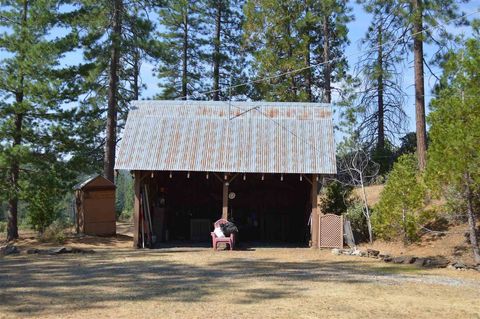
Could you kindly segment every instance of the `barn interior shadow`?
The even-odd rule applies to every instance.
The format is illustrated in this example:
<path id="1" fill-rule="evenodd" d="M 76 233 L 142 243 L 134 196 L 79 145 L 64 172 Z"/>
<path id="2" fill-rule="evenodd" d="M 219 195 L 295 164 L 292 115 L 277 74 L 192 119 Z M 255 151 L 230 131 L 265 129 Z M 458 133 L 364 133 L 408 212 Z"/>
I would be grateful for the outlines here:
<path id="1" fill-rule="evenodd" d="M 105 307 L 106 302 L 158 300 L 167 296 L 169 300 L 184 302 L 200 302 L 208 298 L 215 298 L 218 293 L 230 289 L 237 289 L 242 293 L 237 302 L 245 304 L 257 302 L 263 299 L 279 299 L 287 296 L 294 297 L 298 294 L 302 282 L 340 282 L 350 284 L 372 283 L 369 279 L 358 274 L 373 274 L 372 269 L 359 263 L 312 260 L 285 262 L 278 258 L 256 258 L 253 252 L 248 258 L 231 255 L 227 252 L 223 252 L 225 258 L 217 258 L 213 261 L 205 261 L 201 266 L 168 260 L 168 254 L 192 254 L 191 250 L 185 249 L 177 250 L 164 250 L 134 251 L 129 250 L 103 251 L 92 255 L 70 256 L 33 256 L 23 255 L 0 259 L 0 312 L 21 315 L 59 314 L 64 311 L 74 311 L 83 309 Z M 244 283 L 253 282 L 259 278 L 268 281 L 268 287 L 252 287 Z"/>

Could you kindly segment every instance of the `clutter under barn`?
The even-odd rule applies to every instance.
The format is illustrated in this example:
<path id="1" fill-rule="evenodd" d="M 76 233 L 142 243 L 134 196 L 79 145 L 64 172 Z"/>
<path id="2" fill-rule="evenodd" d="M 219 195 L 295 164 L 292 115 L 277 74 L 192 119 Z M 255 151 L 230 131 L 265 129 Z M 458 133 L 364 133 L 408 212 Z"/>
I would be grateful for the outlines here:
<path id="1" fill-rule="evenodd" d="M 220 217 L 236 223 L 239 231 L 238 240 L 245 241 L 283 242 L 318 246 L 319 222 L 319 213 L 317 206 L 318 185 L 323 178 L 336 173 L 332 117 L 331 109 L 325 104 L 309 103 L 226 102 L 197 101 L 135 101 L 128 116 L 116 163 L 116 170 L 129 170 L 134 178 L 135 188 L 134 223 L 134 247 L 150 247 L 159 242 L 178 240 L 208 241 L 214 224 Z"/>

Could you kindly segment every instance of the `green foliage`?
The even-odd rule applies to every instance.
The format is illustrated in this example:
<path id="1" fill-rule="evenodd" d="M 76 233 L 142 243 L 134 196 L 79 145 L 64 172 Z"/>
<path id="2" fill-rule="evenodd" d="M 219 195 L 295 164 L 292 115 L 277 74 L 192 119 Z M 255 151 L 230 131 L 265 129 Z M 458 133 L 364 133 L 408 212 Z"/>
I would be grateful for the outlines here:
<path id="1" fill-rule="evenodd" d="M 470 39 L 465 44 L 465 48 L 456 54 L 452 54 L 450 58 L 444 65 L 444 74 L 440 85 L 438 89 L 439 97 L 433 100 L 431 105 L 432 111 L 428 118 L 431 128 L 430 133 L 431 141 L 427 171 L 431 185 L 438 190 L 442 185 L 447 184 L 462 192 L 469 174 L 472 186 L 476 191 L 480 183 L 480 148 L 478 142 L 480 138 L 480 79 L 478 75 L 480 71 L 480 39 Z"/>
<path id="2" fill-rule="evenodd" d="M 74 119 L 75 111 L 65 105 L 78 97 L 81 80 L 76 77 L 76 67 L 61 66 L 60 61 L 66 53 L 72 51 L 78 43 L 77 31 L 65 26 L 66 18 L 58 9 L 65 1 L 3 1 L 0 10 L 0 49 L 5 55 L 0 64 L 0 196 L 11 203 L 11 217 L 17 215 L 18 200 L 24 198 L 29 201 L 32 212 L 45 214 L 46 208 L 39 208 L 40 204 L 33 204 L 33 198 L 53 198 L 59 194 L 57 185 L 50 185 L 50 181 L 57 178 L 57 169 L 67 164 L 69 158 L 75 157 L 74 153 L 79 144 L 74 133 L 77 124 Z M 62 170 L 62 178 L 67 184 L 72 175 L 68 170 Z M 9 232 L 9 239 L 16 237 L 17 228 L 15 224 Z M 54 30 L 58 32 L 59 36 L 51 37 Z M 38 227 L 45 228 L 45 222 L 40 222 Z M 66 193 L 62 188 L 60 194 Z M 49 209 L 53 206 L 48 203 Z"/>
<path id="3" fill-rule="evenodd" d="M 54 221 L 60 217 L 63 207 L 62 199 L 64 198 L 66 192 L 69 188 L 69 183 L 64 180 L 65 176 L 61 176 L 58 171 L 55 171 L 55 167 L 51 166 L 49 171 L 45 171 L 35 174 L 31 174 L 28 180 L 22 182 L 22 187 L 24 191 L 21 198 L 26 205 L 27 219 L 28 223 L 33 229 L 43 233 L 48 226 Z"/>
<path id="4" fill-rule="evenodd" d="M 118 216 L 117 220 L 122 221 L 126 221 L 128 222 L 132 220 L 133 215 L 133 211 L 131 210 L 123 210 L 119 216 Z"/>
<path id="5" fill-rule="evenodd" d="M 440 195 L 444 198 L 446 202 L 443 207 L 444 211 L 448 214 L 447 216 L 451 221 L 456 222 L 466 222 L 468 217 L 466 213 L 467 211 L 467 203 L 464 192 L 458 185 L 450 185 L 447 183 L 442 183 L 438 184 L 438 181 L 433 182 L 431 179 L 434 177 L 430 175 L 429 180 L 431 187 L 436 191 L 436 195 Z M 472 204 L 474 212 L 480 212 L 480 194 L 478 194 L 472 198 Z"/>
<path id="6" fill-rule="evenodd" d="M 383 176 L 389 173 L 392 169 L 395 158 L 395 150 L 392 144 L 387 141 L 386 142 L 383 148 L 374 147 L 371 152 L 372 161 L 379 164 L 379 169 L 378 174 Z"/>
<path id="7" fill-rule="evenodd" d="M 376 237 L 391 240 L 402 236 L 405 242 L 410 242 L 414 241 L 418 238 L 417 234 L 421 220 L 421 209 L 423 206 L 426 193 L 426 188 L 418 171 L 415 157 L 412 155 L 404 155 L 398 159 L 389 175 L 384 189 L 381 194 L 380 201 L 375 205 L 372 217 L 372 224 Z"/>
<path id="8" fill-rule="evenodd" d="M 416 141 L 416 133 L 414 132 L 410 132 L 400 138 L 400 142 L 401 142 L 400 146 L 397 150 L 397 157 L 400 157 L 401 155 L 408 154 L 414 154 L 416 151 L 416 146 L 417 148 Z"/>
<path id="9" fill-rule="evenodd" d="M 134 183 L 132 178 L 129 174 L 125 172 L 121 172 L 117 177 L 116 182 L 116 209 L 117 217 L 120 217 L 122 219 L 127 219 L 131 216 L 133 212 L 134 198 Z"/>
<path id="10" fill-rule="evenodd" d="M 411 0 L 358 0 L 363 3 L 367 12 L 374 13 L 388 6 L 391 7 L 391 12 L 394 18 L 398 20 L 404 28 L 410 29 L 415 21 L 420 17 L 423 21 L 424 29 L 428 29 L 432 26 L 451 23 L 450 20 L 459 18 L 461 14 L 459 7 L 460 2 L 453 0 L 439 0 L 421 1 L 421 10 L 415 10 Z M 420 38 L 427 43 L 434 43 L 439 46 L 438 55 L 444 49 L 450 46 L 445 46 L 446 42 L 453 39 L 451 35 L 444 29 L 440 37 L 434 37 L 432 33 L 424 32 L 415 36 Z M 405 37 L 395 44 L 399 46 L 414 39 L 411 37 Z M 457 25 L 465 24 L 468 22 L 464 19 L 460 19 L 454 22 Z"/>
<path id="11" fill-rule="evenodd" d="M 115 128 L 119 133 L 125 124 L 130 101 L 139 99 L 140 94 L 145 87 L 141 80 L 140 69 L 143 63 L 158 57 L 158 52 L 162 50 L 152 36 L 154 25 L 147 16 L 147 11 L 150 7 L 150 1 L 146 0 L 131 1 L 93 0 L 70 0 L 70 5 L 66 14 L 68 27 L 78 31 L 78 39 L 77 43 L 83 56 L 83 61 L 77 65 L 76 78 L 81 81 L 81 98 L 78 102 L 78 108 L 74 114 L 76 123 L 75 130 L 78 140 L 76 155 L 74 159 L 76 165 L 81 167 L 81 173 L 90 174 L 98 172 L 102 166 L 104 145 L 107 138 L 115 144 L 117 140 L 110 135 L 105 136 L 105 130 L 109 96 L 111 53 L 113 47 L 119 47 L 119 62 L 116 74 L 118 78 L 116 88 L 114 93 L 110 92 L 111 96 L 110 100 L 115 102 L 114 110 L 110 116 L 115 118 L 116 124 Z M 121 37 L 114 34 L 112 21 L 114 14 L 115 2 L 121 7 L 120 11 Z"/>
<path id="12" fill-rule="evenodd" d="M 323 190 L 319 205 L 321 211 L 325 213 L 330 213 L 338 215 L 344 214 L 347 210 L 352 201 L 351 197 L 352 195 L 353 187 L 351 186 L 345 185 L 337 181 L 333 181 L 326 186 Z"/>
<path id="13" fill-rule="evenodd" d="M 254 57 L 253 68 L 256 78 L 275 77 L 271 81 L 258 83 L 256 89 L 261 98 L 272 101 L 318 101 L 324 99 L 326 86 L 324 82 L 324 74 L 328 72 L 332 82 L 337 82 L 344 78 L 347 65 L 344 55 L 344 48 L 348 42 L 347 31 L 347 24 L 352 18 L 346 1 L 301 1 L 297 0 L 280 2 L 272 0 L 247 1 L 244 9 L 245 13 L 245 22 L 244 26 L 245 42 Z M 278 75 L 313 64 L 320 64 L 315 70 L 307 68 L 302 72 L 293 73 L 283 76 Z M 333 63 L 321 64 L 326 59 L 323 54 L 324 45 L 328 40 L 330 52 L 327 60 L 334 59 Z M 329 27 L 329 37 L 325 36 L 323 29 L 325 21 Z"/>
<path id="14" fill-rule="evenodd" d="M 238 86 L 231 89 L 226 89 L 227 86 L 248 82 L 246 54 L 245 49 L 242 45 L 243 32 L 242 25 L 244 21 L 243 7 L 246 0 L 202 0 L 197 2 L 199 2 L 201 7 L 200 12 L 202 16 L 202 28 L 201 32 L 206 38 L 205 54 L 204 55 L 206 63 L 214 67 L 206 69 L 206 74 L 202 74 L 203 80 L 212 80 L 213 84 L 208 84 L 206 89 L 207 91 L 215 89 L 215 77 L 218 76 L 218 100 L 226 100 L 233 96 L 243 96 L 249 92 L 249 86 Z M 217 98 L 214 93 L 208 94 L 207 98 L 213 99 Z M 218 74 L 215 73 L 215 63 L 218 63 Z M 218 41 L 216 37 L 217 27 L 219 31 Z"/>
<path id="15" fill-rule="evenodd" d="M 346 218 L 350 221 L 353 234 L 356 242 L 367 242 L 369 239 L 367 220 L 364 213 L 364 205 L 362 201 L 356 200 L 352 200 L 347 209 L 345 214 Z"/>
<path id="16" fill-rule="evenodd" d="M 480 181 L 480 149 L 478 141 L 480 140 L 480 76 L 480 34 L 475 32 L 475 38 L 466 41 L 463 48 L 457 52 L 451 52 L 443 66 L 444 70 L 437 92 L 439 96 L 432 101 L 432 111 L 428 118 L 431 128 L 430 133 L 431 143 L 428 155 L 427 174 L 430 185 L 439 195 L 446 187 L 458 194 L 456 204 L 461 211 L 467 215 L 472 248 L 475 260 L 480 263 L 480 251 L 476 226 L 479 211 Z"/>
<path id="17" fill-rule="evenodd" d="M 201 36 L 201 26 L 205 18 L 200 12 L 199 2 L 189 0 L 169 0 L 158 10 L 158 14 L 160 23 L 163 27 L 159 35 L 161 40 L 160 44 L 162 51 L 159 57 L 159 64 L 156 72 L 161 81 L 159 85 L 164 90 L 158 98 L 165 99 L 171 99 L 185 96 L 191 94 L 195 91 L 204 91 L 203 87 L 202 74 L 205 72 L 203 62 L 207 59 L 201 47 L 206 44 L 206 40 Z"/>

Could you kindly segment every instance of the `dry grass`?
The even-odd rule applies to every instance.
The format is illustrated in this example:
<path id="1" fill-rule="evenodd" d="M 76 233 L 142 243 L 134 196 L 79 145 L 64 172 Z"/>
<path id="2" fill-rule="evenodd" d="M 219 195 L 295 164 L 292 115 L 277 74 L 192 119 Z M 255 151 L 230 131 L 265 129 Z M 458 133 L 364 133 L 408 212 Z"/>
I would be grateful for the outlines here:
<path id="1" fill-rule="evenodd" d="M 105 243 L 83 243 L 84 247 L 93 248 L 98 252 L 92 255 L 66 255 L 50 256 L 26 255 L 10 256 L 0 259 L 0 318 L 208 318 L 476 318 L 480 316 L 480 274 L 472 271 L 434 270 L 422 270 L 407 266 L 387 264 L 370 259 L 331 255 L 329 251 L 321 251 L 304 248 L 252 248 L 247 250 L 215 252 L 208 248 L 194 247 L 172 247 L 154 250 L 133 250 L 126 247 L 132 243 L 121 238 Z M 24 249 L 33 243 L 22 242 Z"/>
<path id="2" fill-rule="evenodd" d="M 205 247 L 169 247 L 153 250 L 131 250 L 131 224 L 123 223 L 116 229 L 122 234 L 112 238 L 87 237 L 68 237 L 65 246 L 93 249 L 97 252 L 92 255 L 19 255 L 0 258 L 0 318 L 233 318 L 460 318 L 480 318 L 480 273 L 474 271 L 436 270 L 419 269 L 412 266 L 388 264 L 372 259 L 347 256 L 332 256 L 330 252 L 304 248 L 279 248 L 253 247 L 245 250 L 215 252 Z M 460 230 L 443 238 L 405 247 L 401 245 L 376 242 L 374 247 L 395 254 L 414 254 L 418 256 L 448 255 L 460 240 Z M 46 248 L 59 245 L 38 242 L 33 233 L 24 233 L 16 244 L 23 252 L 30 248 Z"/>
<path id="3" fill-rule="evenodd" d="M 381 193 L 384 188 L 384 185 L 373 185 L 365 187 L 365 192 L 367 199 L 368 205 L 372 207 L 377 203 L 379 202 Z M 361 188 L 357 188 L 355 189 L 354 190 L 354 195 L 359 198 L 363 198 L 363 196 Z"/>

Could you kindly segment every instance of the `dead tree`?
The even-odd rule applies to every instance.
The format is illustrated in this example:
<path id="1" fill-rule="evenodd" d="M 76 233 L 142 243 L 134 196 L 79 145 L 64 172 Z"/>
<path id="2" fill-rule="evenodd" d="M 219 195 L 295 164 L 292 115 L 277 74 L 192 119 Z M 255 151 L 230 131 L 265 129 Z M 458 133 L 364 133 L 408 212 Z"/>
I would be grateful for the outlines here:
<path id="1" fill-rule="evenodd" d="M 353 187 L 361 189 L 361 196 L 363 207 L 362 212 L 366 220 L 368 229 L 369 241 L 371 244 L 373 241 L 373 234 L 371 220 L 371 211 L 368 205 L 368 200 L 366 195 L 365 186 L 374 181 L 378 174 L 379 170 L 379 165 L 372 161 L 370 154 L 363 149 L 358 147 L 341 158 L 338 163 L 339 173 L 339 181 L 345 185 L 353 186 Z"/>
<path id="2" fill-rule="evenodd" d="M 396 39 L 402 39 L 408 31 L 402 24 L 400 18 L 395 14 L 390 6 L 386 5 L 374 12 L 372 22 L 361 44 L 365 47 L 365 52 L 361 57 L 355 68 L 357 78 L 361 79 L 362 84 L 358 96 L 357 108 L 361 118 L 357 129 L 363 142 L 381 152 L 386 148 L 386 142 L 395 140 L 407 128 L 407 116 L 404 110 L 404 100 L 405 94 L 401 83 L 402 77 L 401 67 L 407 49 L 403 42 Z"/>

